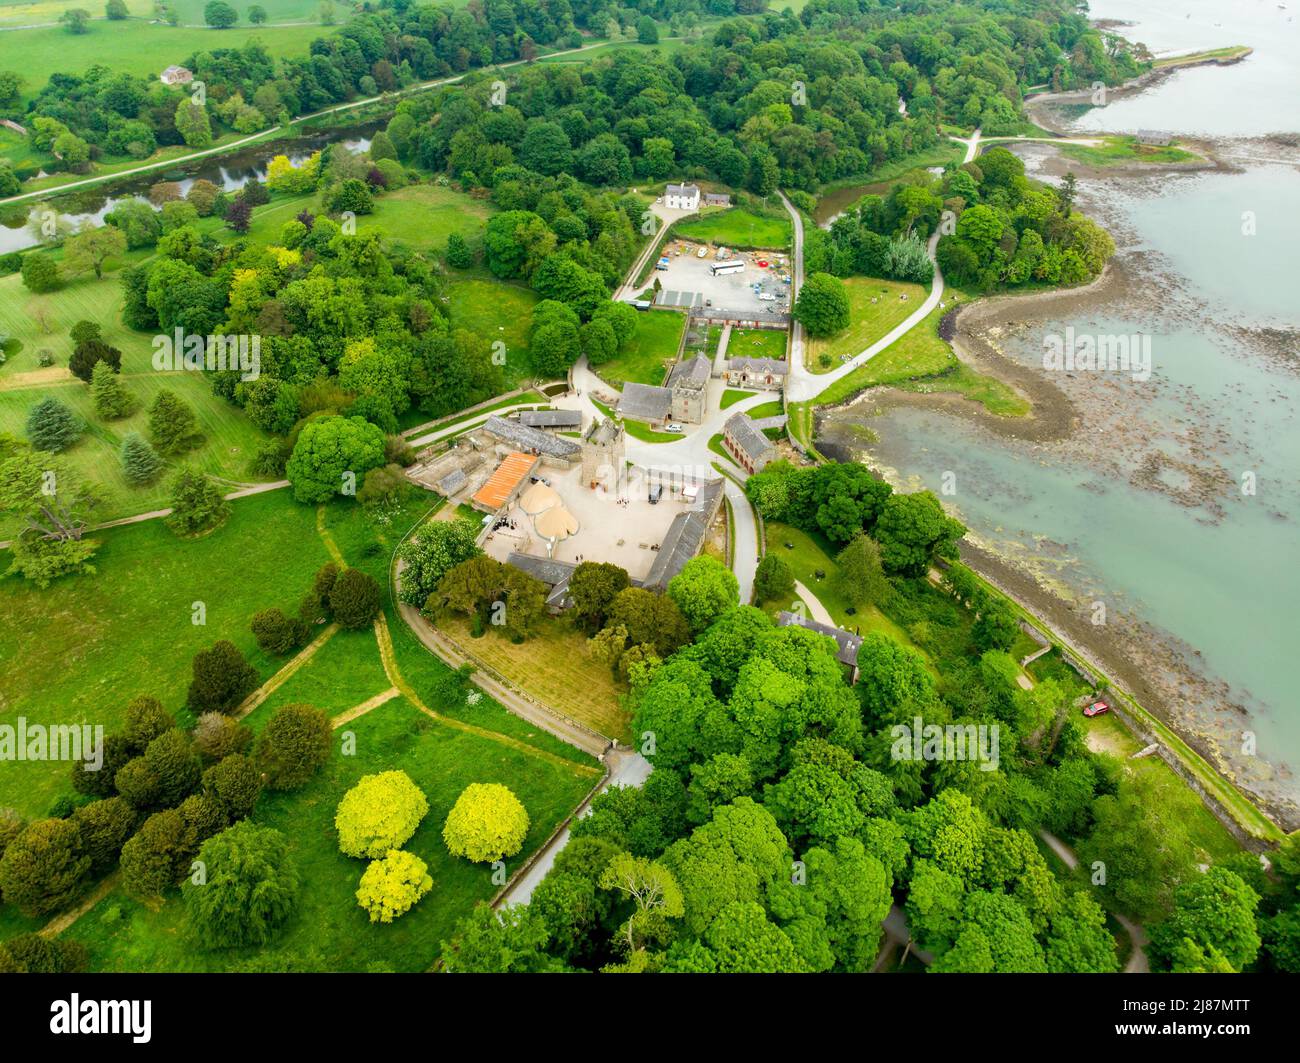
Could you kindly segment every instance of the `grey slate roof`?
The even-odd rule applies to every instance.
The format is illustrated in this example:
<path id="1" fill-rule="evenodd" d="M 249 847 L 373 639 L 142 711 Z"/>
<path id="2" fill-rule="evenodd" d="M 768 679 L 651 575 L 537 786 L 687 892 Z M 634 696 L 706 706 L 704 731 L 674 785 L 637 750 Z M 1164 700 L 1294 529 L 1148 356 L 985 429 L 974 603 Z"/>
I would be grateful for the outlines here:
<path id="1" fill-rule="evenodd" d="M 705 203 L 711 205 L 730 205 L 730 195 L 723 193 L 709 193 L 705 192 L 704 198 Z"/>
<path id="2" fill-rule="evenodd" d="M 664 591 L 668 584 L 700 550 L 710 522 L 717 509 L 723 489 L 722 480 L 710 480 L 701 484 L 696 498 L 686 511 L 677 515 L 669 527 L 650 571 L 642 584 L 646 589 Z"/>
<path id="3" fill-rule="evenodd" d="M 437 490 L 448 496 L 454 494 L 464 486 L 467 481 L 467 477 L 463 469 L 457 468 L 437 482 Z"/>
<path id="4" fill-rule="evenodd" d="M 773 447 L 772 443 L 745 413 L 740 412 L 727 419 L 724 425 L 724 430 L 729 438 L 752 459 L 756 461 L 761 458 Z"/>
<path id="5" fill-rule="evenodd" d="M 777 625 L 782 627 L 794 625 L 831 637 L 837 642 L 837 658 L 843 665 L 856 668 L 858 651 L 863 640 L 860 636 L 836 627 L 793 614 L 787 611 L 780 611 L 777 617 Z"/>
<path id="6" fill-rule="evenodd" d="M 519 449 L 562 458 L 574 458 L 582 449 L 576 441 L 548 433 L 502 417 L 494 415 L 488 418 L 482 426 L 483 430 Z"/>
<path id="7" fill-rule="evenodd" d="M 665 195 L 690 195 L 699 191 L 697 186 L 693 184 L 678 184 L 670 183 L 666 185 Z"/>
<path id="8" fill-rule="evenodd" d="M 625 383 L 617 410 L 622 416 L 640 420 L 661 420 L 667 418 L 671 410 L 672 392 L 670 388 L 653 386 L 636 383 Z"/>
<path id="9" fill-rule="evenodd" d="M 677 363 L 670 372 L 667 383 L 669 389 L 679 385 L 702 387 L 706 384 L 712 373 L 712 360 L 703 355 L 698 355 L 693 358 Z"/>
<path id="10" fill-rule="evenodd" d="M 508 563 L 553 588 L 557 588 L 562 584 L 566 585 L 576 568 L 575 564 L 547 558 L 511 552 L 506 559 Z"/>
<path id="11" fill-rule="evenodd" d="M 538 410 L 534 411 L 521 411 L 518 416 L 519 423 L 528 427 L 543 428 L 569 427 L 580 428 L 582 421 L 582 415 L 580 411 L 570 410 Z"/>
<path id="12" fill-rule="evenodd" d="M 732 357 L 728 363 L 728 369 L 736 371 L 747 371 L 753 373 L 771 373 L 775 375 L 787 375 L 789 371 L 788 363 L 783 360 L 763 358 Z"/>

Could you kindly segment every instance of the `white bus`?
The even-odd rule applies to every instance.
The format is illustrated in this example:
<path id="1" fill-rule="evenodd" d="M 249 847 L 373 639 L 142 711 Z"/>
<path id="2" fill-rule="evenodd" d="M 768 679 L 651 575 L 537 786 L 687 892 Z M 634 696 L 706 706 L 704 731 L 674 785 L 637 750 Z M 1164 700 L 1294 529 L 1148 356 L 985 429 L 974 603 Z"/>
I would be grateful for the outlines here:
<path id="1" fill-rule="evenodd" d="M 740 258 L 726 261 L 713 263 L 710 267 L 712 275 L 716 276 L 726 274 L 742 272 L 745 268 L 745 263 Z"/>

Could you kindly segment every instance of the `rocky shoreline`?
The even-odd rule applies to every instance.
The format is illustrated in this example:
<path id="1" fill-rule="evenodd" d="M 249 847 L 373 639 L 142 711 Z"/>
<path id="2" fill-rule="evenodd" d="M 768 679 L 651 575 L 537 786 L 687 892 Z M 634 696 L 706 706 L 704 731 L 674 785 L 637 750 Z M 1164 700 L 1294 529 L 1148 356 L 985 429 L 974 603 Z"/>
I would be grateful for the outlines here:
<path id="1" fill-rule="evenodd" d="M 1004 354 L 1005 340 L 1050 322 L 1105 314 L 1106 305 L 1124 296 L 1123 311 L 1137 308 L 1157 321 L 1174 312 L 1182 292 L 1157 263 L 1135 258 L 1135 243 L 1116 218 L 1104 220 L 1123 248 L 1094 282 L 1076 289 L 996 296 L 964 306 L 957 315 L 953 347 L 962 362 L 1013 387 L 1033 405 L 1026 417 L 1000 417 L 958 393 L 916 393 L 887 388 L 869 389 L 838 406 L 817 411 L 815 431 L 818 446 L 826 455 L 865 460 L 897 488 L 917 488 L 877 458 L 882 451 L 869 422 L 899 408 L 921 408 L 955 417 L 1027 448 L 1027 459 L 1042 447 L 1054 455 L 1080 446 L 1083 424 L 1095 435 L 1113 433 L 1134 443 L 1132 458 L 1108 456 L 1095 462 L 1099 481 L 1118 476 L 1141 490 L 1161 493 L 1212 523 L 1223 518 L 1223 505 L 1233 483 L 1217 457 L 1233 442 L 1205 412 L 1204 401 L 1196 394 L 1169 391 L 1186 414 L 1171 425 L 1132 417 L 1132 398 L 1115 390 L 1123 385 L 1088 374 L 1052 373 Z M 1300 826 L 1290 768 L 1257 757 L 1233 757 L 1249 713 L 1226 683 L 1203 674 L 1198 651 L 1121 608 L 1112 610 L 1106 627 L 1098 629 L 1089 622 L 1087 588 L 1075 587 L 1063 577 L 1072 560 L 1068 546 L 1039 538 L 1031 550 L 1018 543 L 986 541 L 972 534 L 962 546 L 962 560 L 1060 633 L 1219 770 L 1249 794 L 1267 814 L 1289 831 Z M 1235 171 L 1217 159 L 1210 163 L 1090 168 L 1100 179 L 1146 177 L 1187 169 Z M 1278 357 L 1294 336 L 1288 332 L 1267 345 Z M 1061 169 L 1081 170 L 1045 145 Z"/>

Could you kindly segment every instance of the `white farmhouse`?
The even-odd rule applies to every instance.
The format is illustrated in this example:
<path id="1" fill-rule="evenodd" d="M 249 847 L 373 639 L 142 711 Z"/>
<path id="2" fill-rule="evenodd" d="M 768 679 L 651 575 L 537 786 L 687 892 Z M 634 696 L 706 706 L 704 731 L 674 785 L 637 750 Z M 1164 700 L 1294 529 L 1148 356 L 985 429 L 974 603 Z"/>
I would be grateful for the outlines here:
<path id="1" fill-rule="evenodd" d="M 169 86 L 188 83 L 193 80 L 193 73 L 187 68 L 175 65 L 170 65 L 159 76 L 162 83 Z"/>
<path id="2" fill-rule="evenodd" d="M 670 183 L 666 187 L 664 198 L 665 206 L 671 209 L 679 209 L 693 211 L 699 208 L 701 196 L 701 189 L 695 184 L 674 184 Z"/>

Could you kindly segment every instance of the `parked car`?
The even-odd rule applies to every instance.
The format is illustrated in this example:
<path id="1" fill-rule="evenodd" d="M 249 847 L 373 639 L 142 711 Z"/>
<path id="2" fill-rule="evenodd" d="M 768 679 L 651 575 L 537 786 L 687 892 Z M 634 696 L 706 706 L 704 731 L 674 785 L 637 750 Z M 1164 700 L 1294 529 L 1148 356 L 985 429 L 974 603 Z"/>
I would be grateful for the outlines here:
<path id="1" fill-rule="evenodd" d="M 759 301 L 771 302 L 775 302 L 776 296 L 770 293 L 764 292 L 758 295 Z"/>
<path id="2" fill-rule="evenodd" d="M 683 432 L 682 425 L 677 423 L 670 423 L 665 425 L 663 431 L 670 433 L 679 433 Z"/>
<path id="3" fill-rule="evenodd" d="M 697 252 L 697 257 L 702 259 L 706 257 L 707 253 L 707 247 L 701 246 Z"/>
<path id="4" fill-rule="evenodd" d="M 1090 718 L 1102 715 L 1110 711 L 1110 705 L 1101 699 L 1092 703 L 1083 710 L 1083 716 Z"/>

